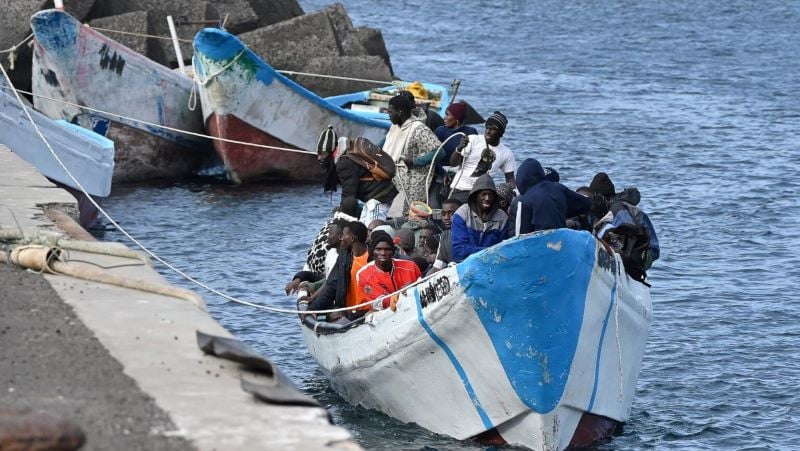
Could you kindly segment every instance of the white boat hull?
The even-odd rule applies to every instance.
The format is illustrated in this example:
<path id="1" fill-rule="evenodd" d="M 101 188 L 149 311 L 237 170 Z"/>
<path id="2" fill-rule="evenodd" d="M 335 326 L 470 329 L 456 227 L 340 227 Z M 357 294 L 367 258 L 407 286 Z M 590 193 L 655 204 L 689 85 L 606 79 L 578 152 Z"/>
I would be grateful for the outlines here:
<path id="1" fill-rule="evenodd" d="M 369 315 L 364 324 L 342 333 L 319 335 L 304 327 L 306 345 L 335 388 L 348 402 L 379 410 L 404 422 L 413 422 L 435 432 L 464 440 L 494 429 L 508 443 L 535 449 L 565 449 L 570 443 L 580 420 L 586 413 L 622 422 L 628 418 L 649 328 L 651 307 L 648 287 L 626 277 L 619 256 L 612 256 L 587 233 L 559 230 L 509 241 L 473 256 L 457 266 L 447 268 L 402 291 L 395 311 L 385 310 Z"/>

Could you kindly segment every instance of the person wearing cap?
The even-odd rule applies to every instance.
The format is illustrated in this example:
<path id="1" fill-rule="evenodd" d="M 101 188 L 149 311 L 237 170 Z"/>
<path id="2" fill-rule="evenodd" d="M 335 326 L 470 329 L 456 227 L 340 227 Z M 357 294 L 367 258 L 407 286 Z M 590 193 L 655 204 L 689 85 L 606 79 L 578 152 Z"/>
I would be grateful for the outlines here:
<path id="1" fill-rule="evenodd" d="M 406 163 L 418 156 L 437 148 L 441 143 L 432 131 L 419 119 L 412 117 L 412 110 L 415 106 L 406 96 L 401 94 L 390 99 L 388 109 L 389 118 L 392 124 L 384 142 L 383 149 L 397 163 L 397 171 L 393 181 L 400 192 L 400 196 L 403 200 L 402 216 L 407 215 L 411 203 L 415 201 L 427 202 L 429 182 L 428 171 L 430 164 L 423 166 L 410 165 Z"/>
<path id="2" fill-rule="evenodd" d="M 513 200 L 510 209 L 510 217 L 513 222 L 516 235 L 542 230 L 566 228 L 566 219 L 588 213 L 592 204 L 590 199 L 575 192 L 560 183 L 547 180 L 544 169 L 536 159 L 528 158 L 519 167 L 518 180 L 518 188 L 520 195 Z"/>
<path id="3" fill-rule="evenodd" d="M 380 297 L 385 296 L 380 305 L 373 305 L 375 309 L 387 308 L 390 304 L 389 295 L 418 280 L 422 276 L 419 267 L 413 262 L 409 260 L 394 259 L 395 248 L 393 238 L 384 231 L 374 231 L 371 238 L 370 254 L 373 260 L 359 270 L 356 277 L 363 301 L 371 301 Z"/>
<path id="4" fill-rule="evenodd" d="M 508 215 L 500 209 L 500 202 L 496 190 L 494 182 L 489 174 L 483 174 L 475 181 L 467 203 L 458 208 L 452 219 L 452 261 L 459 263 L 471 255 L 498 243 L 509 237 L 512 231 L 508 219 Z"/>
<path id="5" fill-rule="evenodd" d="M 487 173 L 496 173 L 501 170 L 505 176 L 505 182 L 515 186 L 516 184 L 515 178 L 516 164 L 514 155 L 506 145 L 500 142 L 506 130 L 508 122 L 506 116 L 496 110 L 486 121 L 484 134 L 463 137 L 450 159 L 450 166 L 460 166 L 454 177 L 451 187 L 452 191 L 450 196 L 466 202 L 478 177 Z"/>

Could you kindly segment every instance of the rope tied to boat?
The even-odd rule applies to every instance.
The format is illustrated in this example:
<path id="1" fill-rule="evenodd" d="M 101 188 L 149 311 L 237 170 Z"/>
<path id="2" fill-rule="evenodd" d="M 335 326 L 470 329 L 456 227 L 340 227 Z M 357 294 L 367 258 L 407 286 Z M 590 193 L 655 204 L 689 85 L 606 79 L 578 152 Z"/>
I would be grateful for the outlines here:
<path id="1" fill-rule="evenodd" d="M 18 47 L 24 44 L 34 36 L 31 32 L 27 37 L 17 44 L 7 49 L 0 51 L 0 54 L 8 53 L 9 70 L 15 70 L 15 65 L 17 58 L 17 51 Z"/>
<path id="2" fill-rule="evenodd" d="M 215 72 L 208 76 L 203 80 L 200 72 L 195 71 L 195 80 L 201 84 L 204 87 L 211 81 L 222 73 L 226 71 L 235 64 L 242 55 L 246 52 L 247 48 L 244 48 L 239 52 L 227 63 L 221 68 Z M 193 46 L 194 53 L 197 58 L 198 53 Z M 205 67 L 208 65 L 201 62 L 201 66 Z"/>
<path id="3" fill-rule="evenodd" d="M 61 99 L 57 99 L 23 90 L 0 86 L 0 89 L 7 89 L 15 92 L 50 101 L 70 106 L 90 112 L 99 113 L 100 115 L 109 116 L 127 121 L 171 131 L 191 136 L 223 142 L 249 146 L 257 148 L 276 150 L 313 155 L 317 152 L 283 147 L 266 145 L 218 137 L 189 131 L 130 117 L 69 102 Z"/>

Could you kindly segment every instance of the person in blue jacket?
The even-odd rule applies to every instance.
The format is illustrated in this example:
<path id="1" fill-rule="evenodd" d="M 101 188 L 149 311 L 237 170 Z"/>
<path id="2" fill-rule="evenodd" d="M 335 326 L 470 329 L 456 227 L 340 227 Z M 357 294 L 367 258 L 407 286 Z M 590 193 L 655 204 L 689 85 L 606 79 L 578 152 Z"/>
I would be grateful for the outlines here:
<path id="1" fill-rule="evenodd" d="M 487 173 L 479 177 L 475 182 L 468 198 L 468 202 L 457 209 L 453 216 L 451 229 L 452 249 L 452 261 L 461 262 L 470 255 L 496 244 L 511 236 L 513 231 L 508 220 L 508 216 L 500 207 L 500 200 L 491 176 Z"/>
<path id="2" fill-rule="evenodd" d="M 592 205 L 591 199 L 575 192 L 560 183 L 547 180 L 544 169 L 536 159 L 528 158 L 519 166 L 517 176 L 517 185 L 520 195 L 513 200 L 509 214 L 517 235 L 542 230 L 562 228 L 566 227 L 566 219 L 588 213 Z"/>

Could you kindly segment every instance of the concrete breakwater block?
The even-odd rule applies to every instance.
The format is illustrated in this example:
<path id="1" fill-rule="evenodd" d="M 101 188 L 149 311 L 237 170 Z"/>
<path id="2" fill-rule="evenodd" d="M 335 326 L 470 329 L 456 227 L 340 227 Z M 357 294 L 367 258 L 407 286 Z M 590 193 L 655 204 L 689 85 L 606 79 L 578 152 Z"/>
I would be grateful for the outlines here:
<path id="1" fill-rule="evenodd" d="M 147 54 L 151 39 L 143 36 L 153 34 L 149 24 L 149 13 L 146 11 L 135 11 L 133 12 L 93 20 L 88 23 L 91 27 L 112 30 L 116 30 L 131 34 L 116 33 L 100 30 L 100 32 L 129 48 L 141 54 Z"/>
<path id="2" fill-rule="evenodd" d="M 310 59 L 303 68 L 302 72 L 317 74 L 324 74 L 372 80 L 392 80 L 392 74 L 388 67 L 380 57 L 376 56 L 328 56 Z M 351 80 L 331 79 L 309 76 L 296 76 L 297 82 L 307 87 L 313 86 L 313 91 L 322 96 L 330 96 L 345 93 L 365 90 L 386 84 L 370 83 Z"/>

